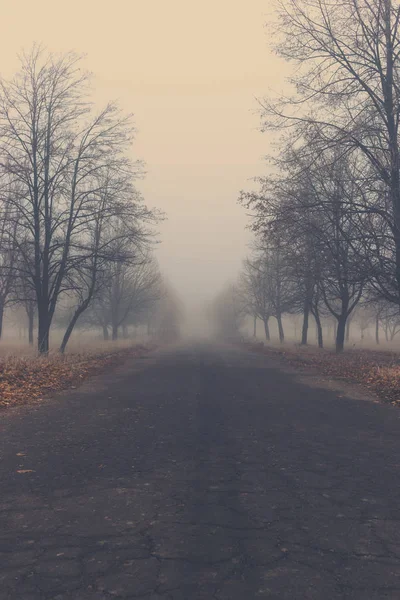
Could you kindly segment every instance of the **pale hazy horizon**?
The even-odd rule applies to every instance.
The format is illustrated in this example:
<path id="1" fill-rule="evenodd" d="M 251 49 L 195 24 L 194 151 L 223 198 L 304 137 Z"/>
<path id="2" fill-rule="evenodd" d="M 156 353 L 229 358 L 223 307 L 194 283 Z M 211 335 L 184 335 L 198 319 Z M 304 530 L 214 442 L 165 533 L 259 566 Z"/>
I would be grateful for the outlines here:
<path id="1" fill-rule="evenodd" d="M 18 54 L 37 43 L 54 52 L 74 51 L 86 55 L 85 65 L 94 75 L 93 84 L 95 100 L 102 104 L 111 99 L 118 100 L 123 110 L 134 113 L 138 133 L 133 149 L 133 157 L 145 160 L 147 176 L 137 184 L 148 205 L 165 211 L 167 220 L 160 225 L 159 246 L 156 253 L 162 272 L 186 304 L 192 307 L 206 302 L 228 281 L 234 280 L 245 257 L 250 239 L 245 212 L 237 203 L 240 190 L 251 185 L 250 179 L 264 172 L 263 156 L 270 150 L 268 136 L 260 133 L 256 98 L 267 94 L 271 88 L 282 87 L 284 64 L 270 52 L 265 25 L 271 14 L 271 0 L 253 0 L 233 4 L 227 0 L 194 2 L 180 0 L 162 1 L 95 0 L 60 2 L 22 0 L 2 6 L 3 35 L 0 41 L 1 75 L 7 78 L 18 69 Z"/>

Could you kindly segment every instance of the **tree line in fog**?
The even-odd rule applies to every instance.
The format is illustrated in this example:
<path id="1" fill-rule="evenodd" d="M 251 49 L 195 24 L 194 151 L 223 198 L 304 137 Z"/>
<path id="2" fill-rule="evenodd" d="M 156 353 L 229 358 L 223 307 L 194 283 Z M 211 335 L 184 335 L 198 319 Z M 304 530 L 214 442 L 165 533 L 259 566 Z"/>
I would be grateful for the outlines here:
<path id="1" fill-rule="evenodd" d="M 145 323 L 150 330 L 156 316 L 160 321 L 160 304 L 168 298 L 166 313 L 175 301 L 163 281 L 153 254 L 155 227 L 162 215 L 146 206 L 135 184 L 143 172 L 143 164 L 130 158 L 135 131 L 131 115 L 124 114 L 115 103 L 110 103 L 98 110 L 90 100 L 90 77 L 82 68 L 80 58 L 74 54 L 53 56 L 36 47 L 21 57 L 20 69 L 12 79 L 0 81 L 0 337 L 5 311 L 25 311 L 30 343 L 33 343 L 36 326 L 39 353 L 48 353 L 51 327 L 55 323 L 64 330 L 60 350 L 64 351 L 76 324 L 102 329 L 105 339 L 115 338 L 130 325 Z"/>
<path id="2" fill-rule="evenodd" d="M 303 314 L 301 342 L 307 344 L 309 321 L 314 319 L 320 347 L 324 344 L 322 323 L 328 318 L 335 322 L 337 352 L 343 350 L 346 337 L 346 327 L 355 313 L 367 315 L 375 325 L 377 340 L 382 325 L 388 337 L 396 336 L 400 328 L 400 159 L 399 132 L 400 108 L 400 6 L 391 0 L 279 0 L 275 51 L 293 66 L 289 94 L 260 100 L 262 129 L 275 135 L 275 149 L 267 174 L 259 178 L 256 191 L 241 193 L 240 201 L 250 214 L 255 241 L 251 256 L 246 261 L 231 306 L 231 324 L 223 327 L 236 329 L 238 316 L 244 313 L 262 319 L 268 340 L 270 318 L 276 319 L 281 342 L 284 338 L 282 318 L 285 314 Z M 232 296 L 232 289 L 224 295 Z"/>

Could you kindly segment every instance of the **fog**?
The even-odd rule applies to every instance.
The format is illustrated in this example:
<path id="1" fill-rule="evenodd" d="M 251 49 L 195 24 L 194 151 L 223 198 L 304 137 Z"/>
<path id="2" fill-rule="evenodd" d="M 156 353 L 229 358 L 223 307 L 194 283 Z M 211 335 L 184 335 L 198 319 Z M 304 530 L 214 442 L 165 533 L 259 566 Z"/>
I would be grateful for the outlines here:
<path id="1" fill-rule="evenodd" d="M 270 53 L 264 23 L 268 18 L 271 3 L 267 0 L 231 3 L 227 0 L 205 0 L 200 3 L 183 0 L 156 0 L 144 2 L 137 0 L 91 0 L 54 3 L 49 0 L 24 1 L 4 4 L 2 8 L 3 33 L 0 42 L 2 76 L 11 76 L 18 68 L 17 54 L 37 42 L 53 52 L 75 51 L 86 55 L 85 64 L 94 74 L 93 88 L 100 105 L 112 98 L 118 100 L 125 111 L 134 112 L 138 134 L 133 148 L 134 156 L 145 160 L 147 176 L 138 184 L 148 205 L 165 211 L 167 220 L 159 226 L 159 243 L 157 257 L 162 271 L 188 307 L 190 313 L 214 296 L 224 283 L 235 278 L 246 253 L 250 235 L 246 228 L 246 213 L 236 202 L 240 190 L 251 185 L 249 180 L 263 171 L 263 157 L 268 151 L 268 139 L 258 131 L 259 122 L 257 98 L 281 83 L 282 63 Z"/>

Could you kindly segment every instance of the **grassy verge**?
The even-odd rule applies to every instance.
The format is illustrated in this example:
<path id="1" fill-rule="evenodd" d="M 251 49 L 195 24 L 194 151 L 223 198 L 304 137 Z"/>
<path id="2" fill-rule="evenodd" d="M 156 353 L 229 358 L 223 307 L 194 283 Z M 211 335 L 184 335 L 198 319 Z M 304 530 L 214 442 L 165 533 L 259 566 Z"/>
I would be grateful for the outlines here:
<path id="1" fill-rule="evenodd" d="M 150 348 L 140 345 L 127 345 L 123 346 L 117 345 L 106 348 L 86 350 L 82 352 L 73 352 L 64 356 L 53 354 L 48 357 L 18 356 L 11 355 L 0 357 L 0 408 L 36 402 L 40 401 L 51 393 L 77 386 L 89 377 L 103 372 L 107 369 L 119 364 L 129 357 L 140 357 L 145 355 Z"/>
<path id="2" fill-rule="evenodd" d="M 312 370 L 330 377 L 361 384 L 378 395 L 382 400 L 400 406 L 400 355 L 394 352 L 366 350 L 349 350 L 340 355 L 328 350 L 320 350 L 316 348 L 290 345 L 280 347 L 266 346 L 259 344 L 249 343 L 245 345 L 250 349 L 268 355 L 282 358 L 292 366 Z"/>

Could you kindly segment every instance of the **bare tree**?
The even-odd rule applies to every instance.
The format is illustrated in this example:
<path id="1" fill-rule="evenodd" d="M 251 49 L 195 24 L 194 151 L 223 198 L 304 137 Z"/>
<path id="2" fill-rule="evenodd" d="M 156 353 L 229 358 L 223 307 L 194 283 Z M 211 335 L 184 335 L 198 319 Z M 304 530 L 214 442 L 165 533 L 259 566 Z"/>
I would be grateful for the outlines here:
<path id="1" fill-rule="evenodd" d="M 297 290 L 294 284 L 283 243 L 281 239 L 276 239 L 272 246 L 267 249 L 264 254 L 265 266 L 267 274 L 266 278 L 268 294 L 271 307 L 271 314 L 276 318 L 280 343 L 284 342 L 285 337 L 283 325 L 283 314 L 292 312 L 296 303 L 297 295 Z"/>
<path id="2" fill-rule="evenodd" d="M 310 135 L 310 131 L 319 131 L 313 146 L 323 152 L 327 148 L 340 147 L 342 152 L 357 151 L 370 166 L 386 191 L 388 201 L 384 207 L 369 207 L 373 213 L 381 216 L 391 228 L 390 249 L 393 269 L 390 284 L 385 279 L 385 295 L 398 304 L 400 300 L 400 162 L 399 139 L 400 104 L 400 38 L 399 34 L 400 6 L 391 0 L 343 0 L 339 3 L 328 0 L 278 0 L 279 30 L 284 40 L 277 43 L 277 49 L 281 56 L 297 65 L 292 81 L 296 91 L 294 96 L 276 101 L 267 100 L 263 102 L 265 128 L 295 127 L 292 137 Z"/>
<path id="3" fill-rule="evenodd" d="M 181 301 L 169 285 L 163 282 L 160 291 L 160 296 L 156 302 L 152 304 L 151 311 L 152 315 L 154 332 L 159 340 L 168 343 L 177 342 L 180 338 L 182 326 L 184 321 L 184 310 Z"/>
<path id="4" fill-rule="evenodd" d="M 0 340 L 2 336 L 4 313 L 6 308 L 12 301 L 12 295 L 15 285 L 16 268 L 18 257 L 18 252 L 15 233 L 17 224 L 11 220 L 10 215 L 11 211 L 10 200 L 10 195 L 11 191 L 7 185 L 5 192 L 5 196 L 0 199 Z"/>
<path id="5" fill-rule="evenodd" d="M 12 222 L 17 225 L 15 239 L 29 278 L 35 291 L 38 316 L 38 349 L 45 354 L 49 349 L 49 333 L 57 303 L 63 294 L 70 292 L 71 281 L 82 276 L 82 256 L 89 250 L 85 238 L 96 236 L 94 232 L 103 218 L 109 218 L 113 210 L 119 211 L 119 201 L 103 204 L 104 187 L 108 174 L 130 172 L 132 178 L 136 170 L 125 155 L 134 134 L 130 118 L 122 115 L 114 105 L 108 105 L 96 115 L 87 99 L 87 75 L 81 71 L 78 57 L 72 54 L 59 57 L 47 56 L 36 47 L 31 54 L 23 56 L 21 70 L 13 80 L 1 83 L 0 114 L 0 153 L 3 169 L 18 187 L 19 193 L 12 202 Z M 86 279 L 90 270 L 94 273 L 97 253 L 91 249 L 85 263 Z M 99 218 L 99 210 L 103 205 L 103 217 Z M 100 242 L 93 245 L 100 250 Z"/>
<path id="6" fill-rule="evenodd" d="M 323 267 L 318 285 L 325 304 L 329 311 L 337 321 L 336 349 L 339 353 L 344 347 L 346 326 L 347 320 L 361 299 L 368 275 L 357 250 L 358 232 L 348 208 L 356 191 L 354 187 L 348 163 L 339 159 L 332 164 L 325 164 L 325 167 L 313 174 L 313 190 L 317 198 L 321 203 L 321 228 L 319 233 L 323 259 Z"/>
<path id="7" fill-rule="evenodd" d="M 243 301 L 243 297 L 237 285 L 229 284 L 218 294 L 209 308 L 208 313 L 210 321 L 213 326 L 215 331 L 218 336 L 225 340 L 232 341 L 238 340 L 241 336 L 240 331 L 245 318 L 247 309 L 246 305 Z"/>
<path id="8" fill-rule="evenodd" d="M 71 334 L 78 320 L 96 298 L 107 291 L 107 283 L 113 272 L 118 273 L 127 266 L 136 266 L 139 260 L 142 264 L 135 274 L 143 273 L 143 265 L 150 261 L 142 255 L 146 253 L 153 233 L 145 227 L 145 223 L 153 223 L 156 219 L 155 214 L 144 206 L 140 196 L 132 186 L 130 171 L 122 175 L 118 173 L 106 173 L 106 180 L 98 184 L 98 193 L 94 196 L 92 220 L 87 225 L 85 233 L 81 235 L 81 240 L 71 267 L 66 276 L 75 304 L 74 312 L 64 335 L 60 350 L 64 352 Z M 132 295 L 137 299 L 137 290 L 132 290 Z"/>
<path id="9" fill-rule="evenodd" d="M 252 315 L 256 323 L 257 317 L 263 322 L 265 335 L 267 342 L 271 339 L 270 335 L 269 322 L 272 312 L 272 308 L 268 294 L 267 279 L 267 273 L 265 268 L 265 264 L 258 256 L 253 259 L 248 258 L 244 263 L 243 272 L 241 276 L 240 287 L 243 291 L 248 312 Z"/>
<path id="10" fill-rule="evenodd" d="M 158 267 L 151 255 L 140 255 L 136 257 L 132 256 L 127 260 L 116 260 L 108 264 L 103 274 L 100 289 L 95 298 L 91 312 L 91 318 L 93 322 L 102 327 L 105 340 L 109 338 L 109 329 L 111 327 L 112 339 L 116 340 L 119 336 L 119 329 L 125 325 L 146 320 L 149 313 L 162 294 L 161 277 Z"/>
<path id="11" fill-rule="evenodd" d="M 366 285 L 372 278 L 374 271 L 371 266 L 372 243 L 366 233 L 369 227 L 370 213 L 361 209 L 370 190 L 370 182 L 360 179 L 358 157 L 347 152 L 341 153 L 339 147 L 323 151 L 315 142 L 319 135 L 319 128 L 308 131 L 308 136 L 286 144 L 275 162 L 278 169 L 277 174 L 260 180 L 260 193 L 242 194 L 241 200 L 253 211 L 254 221 L 253 229 L 268 240 L 278 236 L 285 242 L 282 247 L 290 278 L 297 284 L 303 303 L 303 320 L 302 343 L 307 343 L 308 317 L 309 311 L 313 314 L 317 324 L 319 344 L 322 348 L 321 302 L 337 321 L 336 340 L 337 351 L 342 351 L 344 346 L 346 323 L 361 298 Z"/>

